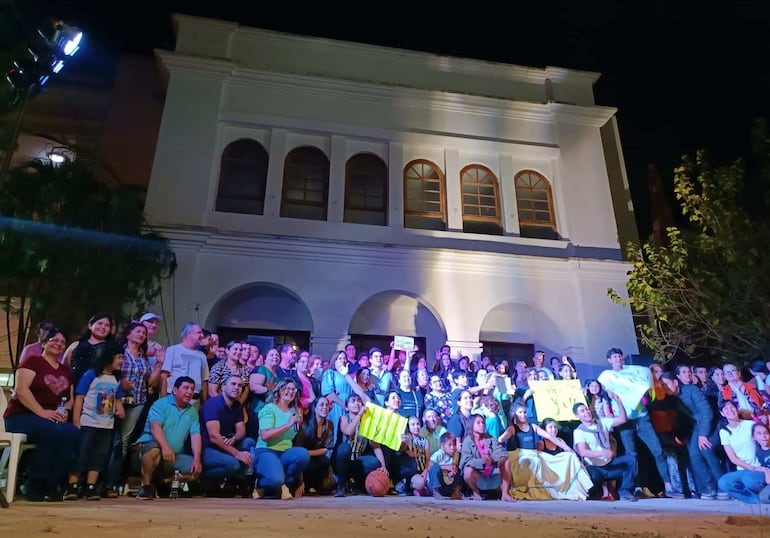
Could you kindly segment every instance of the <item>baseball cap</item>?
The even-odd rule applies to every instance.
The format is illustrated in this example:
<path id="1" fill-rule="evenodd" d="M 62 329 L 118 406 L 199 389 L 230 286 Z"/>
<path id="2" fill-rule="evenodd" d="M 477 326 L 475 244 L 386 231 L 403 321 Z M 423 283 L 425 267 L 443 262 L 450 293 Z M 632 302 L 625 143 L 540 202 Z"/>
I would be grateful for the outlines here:
<path id="1" fill-rule="evenodd" d="M 140 317 L 139 321 L 141 322 L 145 322 L 153 319 L 162 320 L 163 318 L 155 313 L 147 312 Z"/>

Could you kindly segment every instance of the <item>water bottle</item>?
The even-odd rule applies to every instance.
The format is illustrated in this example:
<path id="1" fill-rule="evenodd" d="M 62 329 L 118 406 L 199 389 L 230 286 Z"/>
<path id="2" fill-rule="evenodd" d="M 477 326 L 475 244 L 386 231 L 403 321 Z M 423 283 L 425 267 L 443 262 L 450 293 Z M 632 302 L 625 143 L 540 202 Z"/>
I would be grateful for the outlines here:
<path id="1" fill-rule="evenodd" d="M 66 409 L 65 405 L 67 401 L 67 397 L 62 397 L 58 406 L 56 409 L 56 412 L 63 415 L 67 415 L 68 414 L 68 410 Z"/>
<path id="2" fill-rule="evenodd" d="M 180 487 L 180 471 L 175 469 L 173 478 L 171 484 L 171 488 L 170 499 L 174 499 L 178 498 Z"/>

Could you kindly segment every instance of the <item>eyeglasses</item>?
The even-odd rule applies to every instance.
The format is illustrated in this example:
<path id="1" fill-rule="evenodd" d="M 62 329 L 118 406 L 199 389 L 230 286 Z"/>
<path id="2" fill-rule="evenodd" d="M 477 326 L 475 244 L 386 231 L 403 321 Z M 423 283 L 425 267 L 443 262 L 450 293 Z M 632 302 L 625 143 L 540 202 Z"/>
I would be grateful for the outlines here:
<path id="1" fill-rule="evenodd" d="M 49 343 L 60 345 L 64 345 L 66 344 L 66 340 L 62 339 L 49 339 L 48 342 Z"/>
<path id="2" fill-rule="evenodd" d="M 291 386 L 288 386 L 284 387 L 279 391 L 284 392 L 297 392 L 297 390 L 295 387 Z"/>

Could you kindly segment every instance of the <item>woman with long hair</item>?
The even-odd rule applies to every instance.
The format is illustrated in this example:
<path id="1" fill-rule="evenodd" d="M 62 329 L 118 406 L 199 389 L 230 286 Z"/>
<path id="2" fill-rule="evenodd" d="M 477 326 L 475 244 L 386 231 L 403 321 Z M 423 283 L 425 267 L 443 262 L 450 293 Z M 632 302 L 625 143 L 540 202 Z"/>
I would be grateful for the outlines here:
<path id="1" fill-rule="evenodd" d="M 139 435 L 147 415 L 150 389 L 159 383 L 162 361 L 156 361 L 155 366 L 151 368 L 147 356 L 147 328 L 142 322 L 132 321 L 124 328 L 119 337 L 119 343 L 123 348 L 123 356 L 121 364 L 120 386 L 124 394 L 123 401 L 125 416 L 117 425 L 118 447 L 113 454 L 107 477 L 108 486 L 105 492 L 105 497 L 112 498 L 117 496 L 119 486 L 125 483 L 127 473 L 125 457 L 128 453 L 128 448 Z"/>
<path id="2" fill-rule="evenodd" d="M 324 397 L 318 397 L 312 403 L 302 423 L 299 434 L 294 438 L 294 445 L 303 447 L 308 450 L 309 460 L 308 464 L 303 473 L 303 480 L 306 491 L 314 490 L 319 493 L 330 494 L 334 487 L 330 455 L 334 447 L 334 435 L 332 422 L 327 418 L 330 408 L 330 401 Z"/>
<path id="3" fill-rule="evenodd" d="M 280 356 L 276 348 L 271 348 L 266 352 L 264 364 L 251 373 L 249 377 L 249 390 L 251 394 L 251 398 L 248 410 L 247 436 L 254 438 L 258 437 L 258 424 L 257 417 L 261 409 L 266 405 L 268 395 L 273 391 L 278 380 L 276 368 L 280 362 Z"/>
<path id="4" fill-rule="evenodd" d="M 302 475 L 309 462 L 310 457 L 306 448 L 293 446 L 293 441 L 297 434 L 302 417 L 299 407 L 299 388 L 296 381 L 290 378 L 286 378 L 279 381 L 268 397 L 266 405 L 259 411 L 259 434 L 254 455 L 254 469 L 256 477 L 256 487 L 253 497 L 277 498 L 288 499 L 302 496 L 304 492 Z"/>
<path id="5" fill-rule="evenodd" d="M 98 347 L 102 345 L 107 341 L 113 339 L 112 328 L 114 325 L 114 321 L 112 317 L 103 313 L 93 314 L 88 321 L 87 327 L 76 342 L 72 343 L 65 353 L 64 358 L 65 363 L 70 365 L 72 373 L 72 382 L 76 386 L 82 376 L 90 367 Z"/>
<path id="6" fill-rule="evenodd" d="M 510 495 L 511 482 L 510 465 L 509 459 L 504 447 L 495 439 L 486 433 L 485 418 L 480 415 L 472 415 L 470 422 L 470 427 L 461 445 L 461 456 L 459 466 L 466 484 L 471 489 L 474 500 L 482 500 L 481 491 L 500 491 L 502 500 L 509 502 L 516 500 Z"/>
<path id="7" fill-rule="evenodd" d="M 321 394 L 330 402 L 330 407 L 327 418 L 332 422 L 333 430 L 334 445 L 336 446 L 339 420 L 341 416 L 345 413 L 345 401 L 352 392 L 352 386 L 346 381 L 348 370 L 348 363 L 347 356 L 344 349 L 335 353 L 331 361 L 331 366 L 323 371 L 321 382 Z"/>
<path id="8" fill-rule="evenodd" d="M 519 499 L 542 500 L 556 499 L 583 500 L 587 499 L 589 491 L 593 484 L 574 451 L 560 438 L 534 422 L 530 422 L 525 406 L 518 404 L 511 409 L 511 424 L 497 440 L 502 444 L 507 443 L 513 497 Z M 541 441 L 547 441 L 551 446 L 561 449 L 560 453 L 552 454 L 537 450 Z"/>

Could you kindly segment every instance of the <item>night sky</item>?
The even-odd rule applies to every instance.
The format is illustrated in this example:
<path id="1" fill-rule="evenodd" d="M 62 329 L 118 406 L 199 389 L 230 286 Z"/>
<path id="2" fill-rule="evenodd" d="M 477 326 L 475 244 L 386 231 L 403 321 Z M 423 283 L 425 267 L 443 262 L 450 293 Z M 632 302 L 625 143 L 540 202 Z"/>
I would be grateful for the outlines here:
<path id="1" fill-rule="evenodd" d="M 553 66 L 602 72 L 594 90 L 598 104 L 617 107 L 622 141 L 642 238 L 647 234 L 649 215 L 646 181 L 648 163 L 657 164 L 666 184 L 682 154 L 706 147 L 716 161 L 731 160 L 746 154 L 752 120 L 770 115 L 770 9 L 765 1 L 729 1 L 707 8 L 710 3 L 686 1 L 561 0 L 537 2 L 537 6 L 519 7 L 516 2 L 448 2 L 431 11 L 412 3 L 361 3 L 357 8 L 342 10 L 325 1 L 306 7 L 292 1 L 271 6 L 266 3 L 220 0 L 208 2 L 162 0 L 129 4 L 99 1 L 20 0 L 24 14 L 58 16 L 82 27 L 89 36 L 82 56 L 72 69 L 98 69 L 119 51 L 151 53 L 152 49 L 174 47 L 169 13 L 178 12 L 236 21 L 242 25 L 535 67 Z"/>

